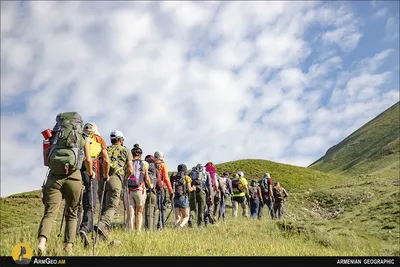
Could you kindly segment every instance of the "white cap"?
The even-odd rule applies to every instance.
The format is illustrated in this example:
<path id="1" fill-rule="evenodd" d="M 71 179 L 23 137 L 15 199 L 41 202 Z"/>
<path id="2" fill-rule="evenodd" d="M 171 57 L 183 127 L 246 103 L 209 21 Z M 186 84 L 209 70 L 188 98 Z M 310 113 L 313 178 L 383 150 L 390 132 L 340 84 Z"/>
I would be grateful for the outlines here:
<path id="1" fill-rule="evenodd" d="M 159 159 L 164 160 L 164 156 L 162 152 L 158 151 L 157 150 L 154 154 L 154 158 L 157 159 Z"/>
<path id="2" fill-rule="evenodd" d="M 238 174 L 241 178 L 242 177 L 244 176 L 244 173 L 241 171 L 239 171 Z"/>
<path id="3" fill-rule="evenodd" d="M 113 130 L 110 134 L 110 139 L 121 138 L 125 139 L 123 140 L 126 141 L 126 139 L 121 131 L 117 130 Z"/>
<path id="4" fill-rule="evenodd" d="M 270 174 L 269 173 L 265 173 L 264 176 L 264 178 L 271 178 Z"/>
<path id="5" fill-rule="evenodd" d="M 100 133 L 98 131 L 97 125 L 91 122 L 90 123 L 86 123 L 84 126 L 84 131 L 88 133 L 92 133 L 96 135 L 100 135 Z"/>

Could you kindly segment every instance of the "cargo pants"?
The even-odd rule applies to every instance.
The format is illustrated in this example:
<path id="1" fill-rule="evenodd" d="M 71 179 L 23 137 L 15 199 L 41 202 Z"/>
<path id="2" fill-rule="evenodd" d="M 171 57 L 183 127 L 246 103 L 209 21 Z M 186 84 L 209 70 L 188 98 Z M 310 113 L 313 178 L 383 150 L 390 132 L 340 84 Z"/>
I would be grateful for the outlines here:
<path id="1" fill-rule="evenodd" d="M 99 225 L 101 227 L 105 226 L 109 229 L 118 207 L 119 207 L 120 200 L 122 189 L 122 182 L 118 176 L 111 176 L 106 183 L 104 198 Z M 99 182 L 98 193 L 99 201 L 101 201 L 102 193 L 105 181 L 102 178 Z"/>
<path id="2" fill-rule="evenodd" d="M 202 190 L 198 192 L 191 192 L 190 195 L 189 202 L 190 210 L 189 223 L 188 221 L 189 226 L 192 226 L 192 222 L 194 221 L 194 215 L 198 216 L 197 217 L 197 226 L 200 227 L 203 220 L 205 208 L 206 208 L 206 194 L 205 190 Z"/>
<path id="3" fill-rule="evenodd" d="M 145 218 L 145 228 L 148 229 L 155 230 L 155 226 L 156 218 L 155 220 L 156 215 L 156 211 L 158 208 L 158 199 L 156 193 L 152 192 L 151 193 L 148 189 L 144 210 Z"/>
<path id="4" fill-rule="evenodd" d="M 39 226 L 38 237 L 42 236 L 48 240 L 50 236 L 53 224 L 62 203 L 63 196 L 65 199 L 65 226 L 64 243 L 75 243 L 77 224 L 77 211 L 82 199 L 83 187 L 81 178 L 63 177 L 49 175 L 45 185 L 44 186 L 44 194 L 45 210 Z M 79 175 L 75 174 L 74 177 Z"/>

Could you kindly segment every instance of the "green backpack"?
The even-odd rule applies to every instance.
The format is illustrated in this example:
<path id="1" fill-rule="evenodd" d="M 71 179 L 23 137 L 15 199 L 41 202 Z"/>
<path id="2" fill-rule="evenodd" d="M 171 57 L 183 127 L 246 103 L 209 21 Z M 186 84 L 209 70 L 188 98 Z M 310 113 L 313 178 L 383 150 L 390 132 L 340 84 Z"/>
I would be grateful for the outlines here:
<path id="1" fill-rule="evenodd" d="M 69 175 L 76 171 L 81 169 L 84 157 L 84 148 L 85 140 L 83 134 L 83 121 L 80 115 L 76 112 L 67 112 L 63 113 L 59 113 L 56 118 L 56 124 L 53 129 L 53 134 L 50 140 L 50 147 L 48 159 L 50 169 L 52 174 L 59 175 Z"/>
<path id="2" fill-rule="evenodd" d="M 112 145 L 107 147 L 107 152 L 109 156 L 110 160 L 110 165 L 109 176 L 117 175 L 122 177 L 123 175 L 122 171 L 125 165 L 125 161 L 122 157 L 120 152 L 124 150 L 124 146 L 118 145 Z"/>

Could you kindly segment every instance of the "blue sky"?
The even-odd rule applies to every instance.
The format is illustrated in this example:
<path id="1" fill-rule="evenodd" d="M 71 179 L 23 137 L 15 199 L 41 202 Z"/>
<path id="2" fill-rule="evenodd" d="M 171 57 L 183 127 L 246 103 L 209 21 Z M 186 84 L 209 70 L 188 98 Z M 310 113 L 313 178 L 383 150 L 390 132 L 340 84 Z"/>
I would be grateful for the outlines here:
<path id="1" fill-rule="evenodd" d="M 170 169 L 175 170 L 178 164 L 185 163 L 189 167 L 212 160 L 217 163 L 245 158 L 259 158 L 306 167 L 323 155 L 331 147 L 399 100 L 399 1 L 302 2 L 298 1 L 215 2 L 138 2 L 74 1 L 68 2 L 32 1 L 27 2 L 1 2 L 1 196 L 38 189 L 47 170 L 42 164 L 42 130 L 53 127 L 57 113 L 74 110 L 80 112 L 86 122 L 95 122 L 107 142 L 112 129 L 119 129 L 126 135 L 128 148 L 138 142 L 146 154 L 152 154 L 157 150 L 163 151 Z"/>

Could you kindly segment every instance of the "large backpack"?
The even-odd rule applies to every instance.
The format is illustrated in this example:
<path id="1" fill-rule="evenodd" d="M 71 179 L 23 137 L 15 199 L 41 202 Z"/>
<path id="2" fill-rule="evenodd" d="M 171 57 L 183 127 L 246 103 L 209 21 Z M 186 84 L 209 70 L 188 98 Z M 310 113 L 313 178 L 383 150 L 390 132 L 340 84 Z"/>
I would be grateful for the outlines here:
<path id="1" fill-rule="evenodd" d="M 110 163 L 109 176 L 117 175 L 121 180 L 123 177 L 123 170 L 125 166 L 125 159 L 122 158 L 121 153 L 124 149 L 124 146 L 118 145 L 112 145 L 107 147 L 107 152 L 110 159 Z"/>
<path id="2" fill-rule="evenodd" d="M 223 193 L 221 194 L 225 194 L 227 190 L 227 184 L 226 179 L 228 178 L 222 177 L 221 177 L 217 175 L 219 187 L 219 190 Z"/>
<path id="3" fill-rule="evenodd" d="M 144 174 L 143 161 L 141 160 L 133 160 L 133 172 L 129 179 L 128 180 L 127 184 L 130 191 L 136 191 L 140 189 L 144 182 Z"/>
<path id="4" fill-rule="evenodd" d="M 249 192 L 250 198 L 251 200 L 255 200 L 258 199 L 258 195 L 257 186 L 249 186 Z"/>
<path id="5" fill-rule="evenodd" d="M 101 176 L 100 165 L 100 159 L 101 152 L 103 148 L 101 143 L 97 140 L 102 137 L 99 136 L 94 134 L 91 135 L 88 135 L 87 137 L 90 141 L 90 155 L 92 159 L 93 165 L 93 169 L 95 170 L 98 181 L 99 180 Z M 82 168 L 84 170 L 87 168 L 83 165 Z"/>
<path id="6" fill-rule="evenodd" d="M 160 191 L 164 186 L 159 168 L 157 168 L 156 164 L 153 157 L 150 157 L 147 161 L 149 164 L 149 168 L 148 172 L 151 182 L 155 187 L 157 191 Z"/>
<path id="7" fill-rule="evenodd" d="M 232 188 L 233 194 L 239 194 L 243 192 L 244 191 L 243 186 L 241 179 L 242 178 L 236 178 L 232 179 Z"/>
<path id="8" fill-rule="evenodd" d="M 272 180 L 268 178 L 266 179 L 263 178 L 263 179 L 259 181 L 259 183 L 262 195 L 265 196 L 269 196 L 269 185 L 272 184 Z"/>
<path id="9" fill-rule="evenodd" d="M 210 174 L 211 182 L 212 186 L 215 186 L 216 180 L 216 168 L 213 166 L 209 165 L 205 167 L 206 171 Z"/>
<path id="10" fill-rule="evenodd" d="M 282 189 L 278 189 L 278 188 L 274 186 L 273 189 L 272 189 L 275 201 L 276 202 L 282 202 L 284 199 L 284 194 Z"/>
<path id="11" fill-rule="evenodd" d="M 174 192 L 175 196 L 179 197 L 181 196 L 185 196 L 187 192 L 186 185 L 186 181 L 184 173 L 178 173 L 174 175 L 171 180 L 172 185 L 174 188 Z"/>
<path id="12" fill-rule="evenodd" d="M 196 187 L 196 191 L 203 190 L 204 187 L 205 189 L 207 177 L 206 173 L 200 172 L 202 171 L 195 170 L 193 171 L 192 171 L 190 179 L 191 177 L 192 181 L 192 185 Z"/>
<path id="13" fill-rule="evenodd" d="M 53 134 L 50 140 L 50 147 L 48 159 L 50 169 L 52 174 L 59 175 L 69 175 L 76 171 L 81 169 L 84 157 L 84 148 L 85 140 L 83 134 L 83 121 L 80 115 L 76 112 L 67 112 L 63 113 L 59 113 L 56 118 L 56 124 L 53 129 Z"/>

